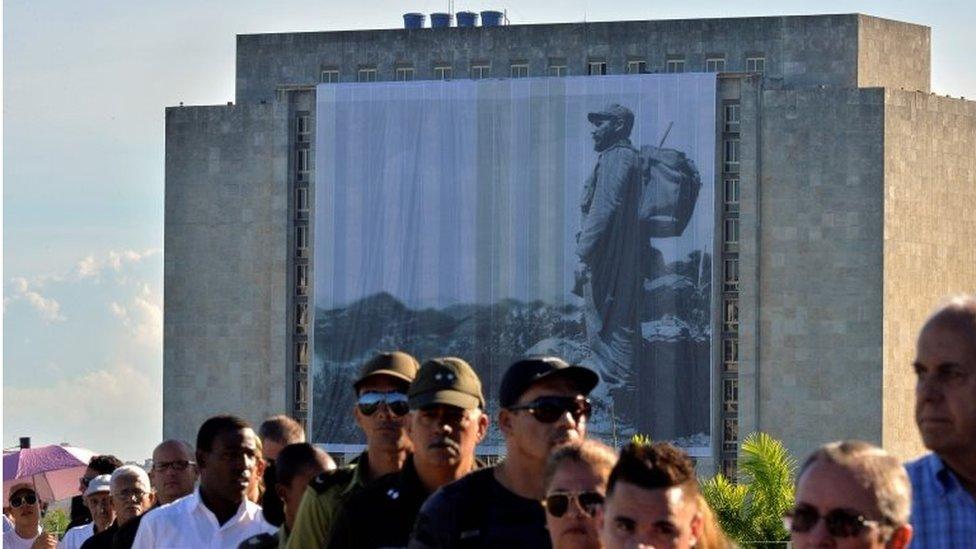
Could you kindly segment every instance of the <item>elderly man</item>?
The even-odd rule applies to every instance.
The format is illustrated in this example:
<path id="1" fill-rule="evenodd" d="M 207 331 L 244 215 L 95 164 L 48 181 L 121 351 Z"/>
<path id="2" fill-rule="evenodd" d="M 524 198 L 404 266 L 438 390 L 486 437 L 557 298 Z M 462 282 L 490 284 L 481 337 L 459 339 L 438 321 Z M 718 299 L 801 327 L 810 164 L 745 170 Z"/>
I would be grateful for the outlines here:
<path id="1" fill-rule="evenodd" d="M 484 412 L 485 404 L 480 379 L 468 363 L 458 358 L 448 357 L 428 360 L 422 366 L 408 393 L 410 410 L 407 430 L 415 451 L 399 473 L 388 475 L 351 497 L 342 507 L 331 534 L 328 546 L 333 549 L 348 549 L 390 547 L 406 547 L 419 510 L 429 495 L 442 486 L 460 478 L 477 467 L 475 448 L 487 432 L 489 418 Z M 383 517 L 383 525 L 380 529 L 374 526 L 376 517 Z"/>
<path id="2" fill-rule="evenodd" d="M 106 474 L 97 476 L 90 480 L 83 495 L 84 503 L 89 510 L 93 520 L 91 523 L 69 529 L 58 546 L 61 549 L 79 549 L 83 543 L 94 535 L 107 530 L 112 524 L 115 519 L 115 512 L 112 506 L 112 499 L 110 493 L 111 475 Z"/>
<path id="3" fill-rule="evenodd" d="M 598 526 L 603 547 L 607 549 L 630 547 L 652 547 L 686 549 L 696 546 L 702 534 L 703 519 L 697 503 L 699 492 L 693 462 L 684 452 L 668 443 L 632 443 L 622 449 L 618 462 L 612 470 L 608 482 L 606 499 L 602 511 L 598 511 Z"/>
<path id="4" fill-rule="evenodd" d="M 954 299 L 927 320 L 918 337 L 914 368 L 916 376 L 915 418 L 924 444 L 932 452 L 906 466 L 913 486 L 912 523 L 915 533 L 912 548 L 951 547 L 976 547 L 976 296 L 967 296 Z"/>
<path id="5" fill-rule="evenodd" d="M 110 484 L 111 505 L 115 512 L 116 520 L 110 527 L 94 535 L 82 544 L 82 549 L 111 549 L 115 547 L 129 547 L 132 543 L 119 540 L 119 532 L 121 527 L 133 521 L 153 506 L 154 496 L 151 489 L 149 475 L 141 468 L 134 465 L 125 465 L 112 472 Z"/>
<path id="6" fill-rule="evenodd" d="M 102 475 L 110 474 L 117 468 L 123 465 L 122 461 L 113 455 L 96 455 L 91 458 L 86 469 L 85 473 L 79 480 L 79 495 L 72 498 L 71 505 L 71 521 L 68 526 L 68 529 L 90 523 L 92 519 L 89 509 L 84 503 L 84 499 L 83 495 L 90 481 L 97 476 Z"/>
<path id="7" fill-rule="evenodd" d="M 40 502 L 34 489 L 28 483 L 12 487 L 7 503 L 11 511 L 12 516 L 13 528 L 3 533 L 3 547 L 12 549 L 47 548 L 54 548 L 57 544 L 57 538 L 51 534 L 43 533 L 40 524 Z"/>
<path id="8" fill-rule="evenodd" d="M 352 385 L 358 397 L 353 412 L 356 422 L 366 436 L 366 450 L 349 466 L 317 476 L 310 484 L 302 500 L 288 544 L 291 549 L 325 546 L 340 502 L 384 475 L 400 471 L 412 450 L 405 426 L 408 412 L 407 389 L 417 374 L 419 364 L 415 358 L 403 352 L 380 353 L 363 365 L 359 379 Z"/>
<path id="9" fill-rule="evenodd" d="M 602 111 L 589 113 L 588 119 L 594 126 L 592 133 L 595 149 L 599 156 L 593 171 L 585 183 L 581 205 L 581 227 L 577 239 L 577 253 L 579 260 L 577 292 L 584 300 L 583 316 L 587 339 L 595 356 L 591 360 L 600 370 L 607 389 L 626 383 L 633 370 L 635 348 L 639 339 L 638 329 L 641 289 L 641 249 L 646 243 L 640 236 L 639 206 L 641 195 L 640 157 L 629 139 L 634 123 L 634 114 L 627 108 L 614 103 Z"/>
<path id="10" fill-rule="evenodd" d="M 816 451 L 803 463 L 798 476 L 794 508 L 787 517 L 793 544 L 797 549 L 828 547 L 843 547 L 853 549 L 902 549 L 908 546 L 912 536 L 912 529 L 908 524 L 911 496 L 911 490 L 907 474 L 897 459 L 876 447 L 861 441 L 844 441 L 827 444 Z"/>
<path id="11" fill-rule="evenodd" d="M 281 450 L 287 445 L 305 442 L 305 432 L 301 425 L 291 417 L 282 414 L 270 417 L 259 426 L 258 433 L 262 443 L 262 451 L 266 466 L 263 474 L 264 486 L 269 487 L 264 492 L 261 503 L 265 520 L 276 526 L 281 526 L 284 520 L 283 508 L 281 500 L 271 487 L 275 485 L 276 479 L 276 471 L 275 462 Z"/>
<path id="12" fill-rule="evenodd" d="M 194 493 L 173 503 L 150 512 L 142 521 L 133 544 L 137 548 L 170 547 L 235 547 L 245 539 L 264 532 L 273 532 L 274 528 L 262 518 L 259 506 L 246 499 L 246 492 L 257 467 L 257 437 L 250 425 L 242 419 L 232 416 L 216 416 L 205 421 L 198 432 L 196 444 L 196 460 L 200 473 L 199 487 Z"/>
<path id="13" fill-rule="evenodd" d="M 426 501 L 420 511 L 410 544 L 410 548 L 455 547 L 463 540 L 481 547 L 551 547 L 541 502 L 544 496 L 544 470 L 549 453 L 555 447 L 583 439 L 591 409 L 587 396 L 599 381 L 596 372 L 583 367 L 570 365 L 557 357 L 534 357 L 513 363 L 503 376 L 499 393 L 499 425 L 506 442 L 507 454 L 505 461 L 494 467 L 479 470 L 441 489 Z"/>

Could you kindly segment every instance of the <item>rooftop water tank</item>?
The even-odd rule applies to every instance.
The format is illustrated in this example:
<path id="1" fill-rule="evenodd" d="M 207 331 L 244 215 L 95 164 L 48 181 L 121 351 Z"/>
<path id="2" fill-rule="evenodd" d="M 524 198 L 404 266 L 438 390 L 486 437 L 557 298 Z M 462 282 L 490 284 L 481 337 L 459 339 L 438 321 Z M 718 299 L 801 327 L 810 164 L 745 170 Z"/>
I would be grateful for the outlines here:
<path id="1" fill-rule="evenodd" d="M 503 17 L 503 13 L 499 11 L 481 11 L 480 13 L 482 25 L 484 27 L 495 27 L 500 26 Z"/>
<path id="2" fill-rule="evenodd" d="M 431 13 L 430 16 L 431 24 L 431 28 L 447 28 L 451 26 L 452 17 L 450 13 L 437 12 L 439 13 Z"/>
<path id="3" fill-rule="evenodd" d="M 457 27 L 473 27 L 477 26 L 478 14 L 474 12 L 466 11 L 461 11 L 456 13 L 457 19 Z"/>
<path id="4" fill-rule="evenodd" d="M 421 13 L 406 13 L 403 15 L 404 23 L 404 28 L 409 29 L 419 29 L 423 28 L 425 19 L 425 15 Z"/>

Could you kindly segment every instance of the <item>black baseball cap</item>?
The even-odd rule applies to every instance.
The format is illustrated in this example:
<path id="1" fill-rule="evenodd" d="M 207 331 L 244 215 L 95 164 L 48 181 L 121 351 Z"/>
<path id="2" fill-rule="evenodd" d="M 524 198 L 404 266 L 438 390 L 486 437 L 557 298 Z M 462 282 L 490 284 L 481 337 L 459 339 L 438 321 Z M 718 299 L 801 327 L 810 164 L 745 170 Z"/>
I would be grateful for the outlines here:
<path id="1" fill-rule="evenodd" d="M 551 356 L 527 357 L 514 363 L 504 373 L 499 392 L 499 402 L 502 408 L 508 408 L 516 404 L 521 396 L 531 385 L 542 380 L 562 378 L 572 381 L 583 395 L 587 395 L 599 382 L 599 376 L 594 370 L 578 365 L 571 365 L 557 357 Z"/>

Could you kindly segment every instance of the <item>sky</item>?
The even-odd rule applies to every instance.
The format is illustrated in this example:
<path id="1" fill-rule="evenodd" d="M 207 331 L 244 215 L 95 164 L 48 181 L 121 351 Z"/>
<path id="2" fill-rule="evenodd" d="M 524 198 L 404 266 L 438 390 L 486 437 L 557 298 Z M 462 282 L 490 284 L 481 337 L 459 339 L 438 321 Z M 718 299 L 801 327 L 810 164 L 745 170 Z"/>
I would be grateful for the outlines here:
<path id="1" fill-rule="evenodd" d="M 234 99 L 235 34 L 402 27 L 401 13 L 446 11 L 447 1 L 363 1 L 354 3 L 239 0 L 224 2 L 86 0 L 3 1 L 3 447 L 15 446 L 19 436 L 31 436 L 35 445 L 66 442 L 137 461 L 147 458 L 162 434 L 162 318 L 164 111 L 166 106 L 220 104 Z M 976 98 L 976 72 L 972 65 L 976 5 L 970 1 L 713 1 L 562 0 L 554 10 L 552 1 L 520 0 L 511 4 L 454 2 L 454 10 L 506 9 L 513 24 L 858 12 L 932 27 L 932 86 L 935 93 Z"/>

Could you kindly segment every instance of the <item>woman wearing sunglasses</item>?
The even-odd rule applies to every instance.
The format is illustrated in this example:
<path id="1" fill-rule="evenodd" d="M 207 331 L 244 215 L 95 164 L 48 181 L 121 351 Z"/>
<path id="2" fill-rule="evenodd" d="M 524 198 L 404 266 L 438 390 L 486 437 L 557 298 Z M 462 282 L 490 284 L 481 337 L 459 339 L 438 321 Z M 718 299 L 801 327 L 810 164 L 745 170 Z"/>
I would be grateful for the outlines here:
<path id="1" fill-rule="evenodd" d="M 542 503 L 546 510 L 546 523 L 554 549 L 583 548 L 601 548 L 595 515 L 603 503 L 608 477 L 617 459 L 616 453 L 606 445 L 593 440 L 587 440 L 582 443 L 559 447 L 550 455 L 545 472 L 545 482 L 546 496 Z"/>
<path id="2" fill-rule="evenodd" d="M 4 533 L 2 545 L 4 548 L 25 549 L 33 547 L 55 547 L 57 543 L 57 538 L 50 534 L 42 533 L 40 525 L 40 502 L 33 488 L 28 485 L 21 485 L 13 488 L 10 493 L 8 502 L 11 512 L 14 528 Z"/>

